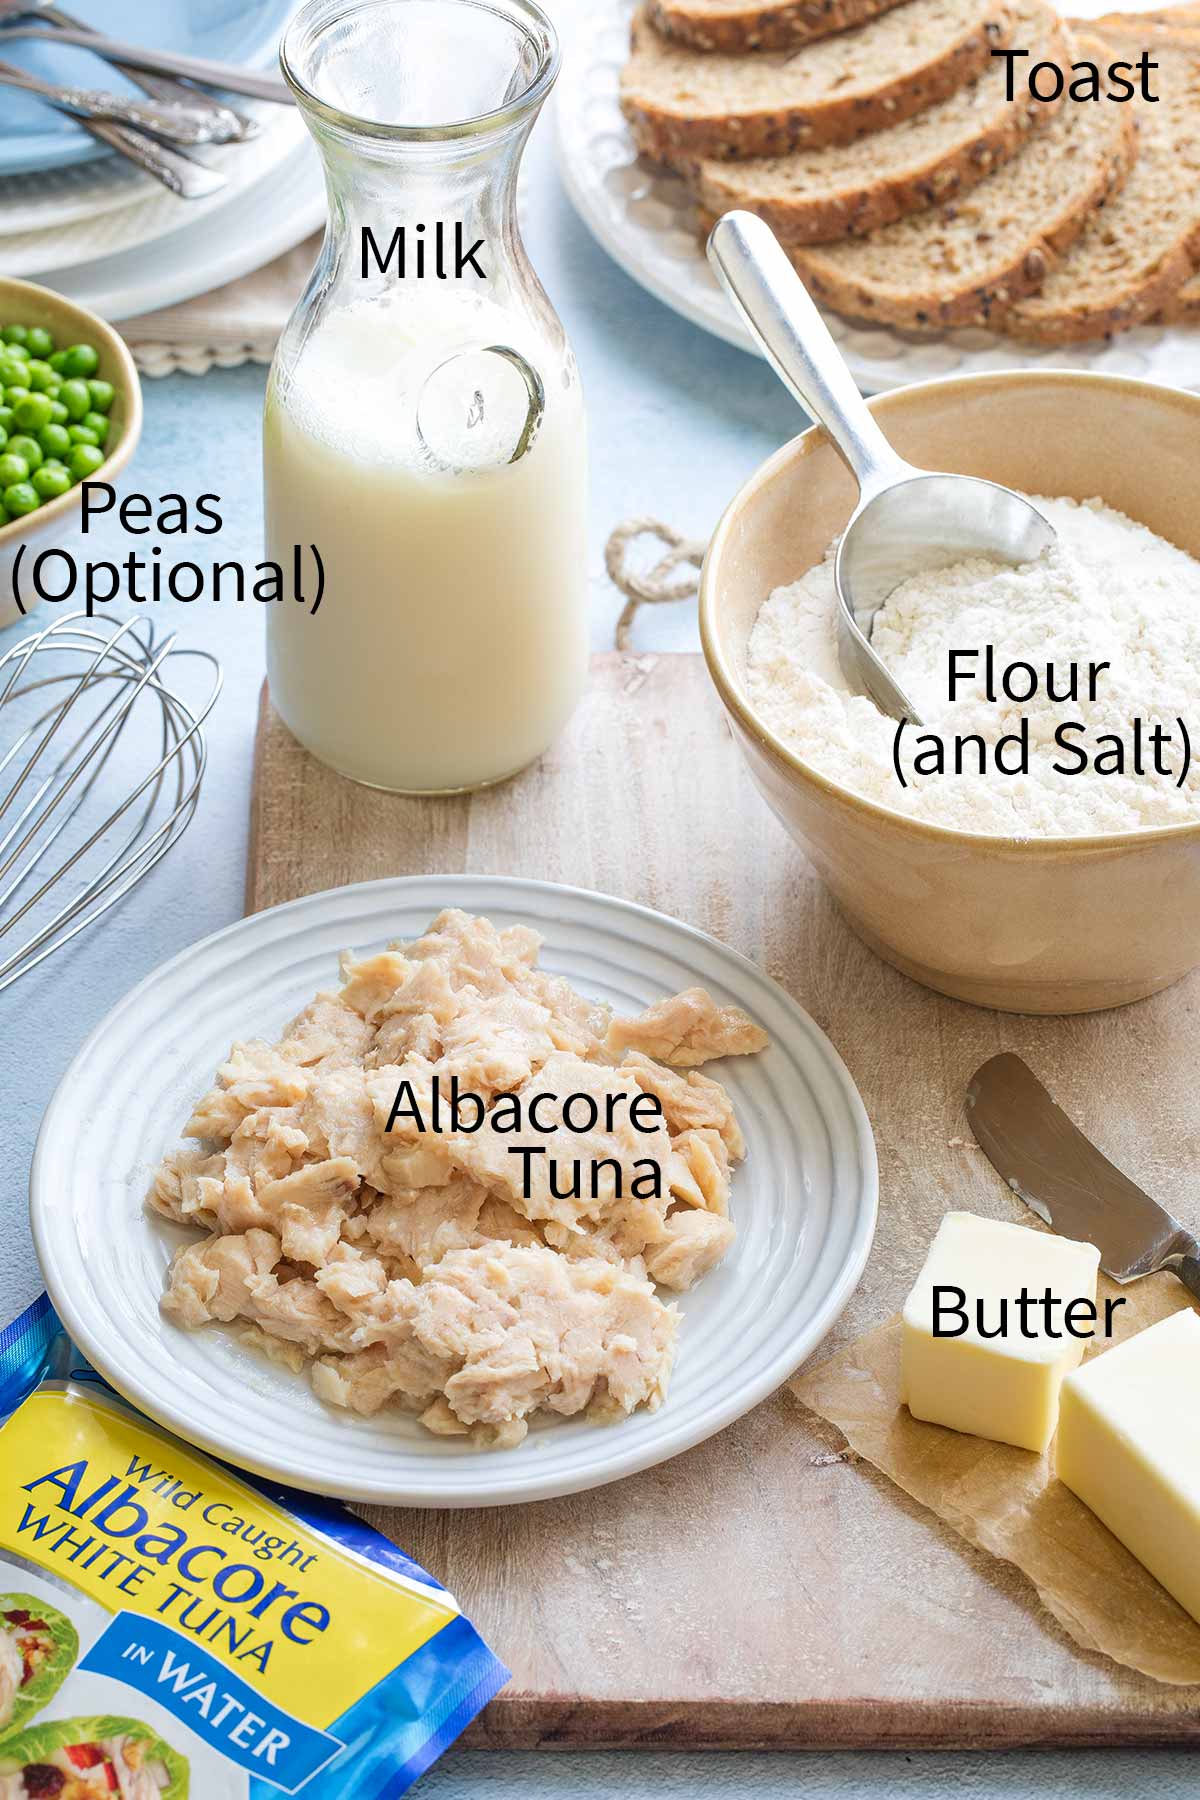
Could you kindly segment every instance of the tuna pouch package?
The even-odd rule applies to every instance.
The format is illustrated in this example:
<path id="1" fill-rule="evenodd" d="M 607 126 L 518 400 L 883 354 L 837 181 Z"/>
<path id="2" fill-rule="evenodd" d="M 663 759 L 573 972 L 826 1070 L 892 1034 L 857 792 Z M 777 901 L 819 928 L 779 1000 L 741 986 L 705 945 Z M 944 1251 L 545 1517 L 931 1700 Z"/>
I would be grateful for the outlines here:
<path id="1" fill-rule="evenodd" d="M 311 1800 L 390 1800 L 404 1793 L 509 1678 L 444 1589 L 392 1544 L 341 1506 L 242 1475 L 187 1447 L 125 1404 L 75 1350 L 44 1296 L 0 1335 L 0 1800 L 270 1800 L 292 1794 Z"/>

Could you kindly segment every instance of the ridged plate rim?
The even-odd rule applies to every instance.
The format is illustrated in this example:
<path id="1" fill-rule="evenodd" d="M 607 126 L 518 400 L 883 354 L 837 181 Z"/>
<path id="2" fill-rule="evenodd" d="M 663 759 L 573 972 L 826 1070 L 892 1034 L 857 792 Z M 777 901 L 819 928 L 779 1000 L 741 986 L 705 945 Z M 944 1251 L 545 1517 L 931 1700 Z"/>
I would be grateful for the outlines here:
<path id="1" fill-rule="evenodd" d="M 878 1169 L 870 1123 L 846 1065 L 799 1003 L 747 958 L 667 914 L 586 890 L 512 876 L 399 876 L 314 894 L 249 917 L 190 946 L 138 984 L 92 1032 L 60 1082 L 42 1123 L 30 1176 L 33 1236 L 50 1297 L 78 1345 L 112 1385 L 159 1423 L 219 1457 L 272 1479 L 352 1500 L 431 1507 L 468 1507 L 540 1500 L 599 1486 L 662 1462 L 710 1438 L 774 1392 L 826 1336 L 858 1284 L 874 1237 Z M 732 1208 L 740 1235 L 725 1264 L 680 1303 L 685 1319 L 672 1387 L 663 1408 L 605 1428 L 570 1420 L 537 1429 L 520 1450 L 482 1453 L 432 1436 L 400 1414 L 361 1420 L 322 1406 L 299 1377 L 243 1347 L 221 1326 L 185 1333 L 158 1312 L 163 1270 L 172 1247 L 195 1236 L 151 1217 L 143 1201 L 150 1174 L 233 1038 L 273 1032 L 319 987 L 336 981 L 336 950 L 412 934 L 446 904 L 532 924 L 547 937 L 542 961 L 594 993 L 642 1005 L 688 974 L 762 1019 L 774 1041 L 763 1057 L 727 1060 L 718 1071 L 735 1095 L 751 1153 L 735 1181 Z"/>

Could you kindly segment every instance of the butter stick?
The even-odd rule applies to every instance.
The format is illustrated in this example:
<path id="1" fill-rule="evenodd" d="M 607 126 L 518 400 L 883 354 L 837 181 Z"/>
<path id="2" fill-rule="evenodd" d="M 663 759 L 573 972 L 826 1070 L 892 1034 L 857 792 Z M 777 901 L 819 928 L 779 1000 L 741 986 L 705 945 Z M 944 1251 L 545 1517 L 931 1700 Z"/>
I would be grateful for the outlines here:
<path id="1" fill-rule="evenodd" d="M 1046 1450 L 1056 1430 L 1061 1382 L 1080 1363 L 1087 1340 L 1096 1335 L 1096 1290 L 1099 1253 L 1094 1246 L 1008 1223 L 954 1211 L 944 1218 L 903 1312 L 902 1395 L 915 1418 L 1040 1453 Z"/>
<path id="2" fill-rule="evenodd" d="M 1200 1315 L 1186 1308 L 1092 1360 L 1064 1382 L 1056 1457 L 1057 1475 L 1200 1624 Z"/>

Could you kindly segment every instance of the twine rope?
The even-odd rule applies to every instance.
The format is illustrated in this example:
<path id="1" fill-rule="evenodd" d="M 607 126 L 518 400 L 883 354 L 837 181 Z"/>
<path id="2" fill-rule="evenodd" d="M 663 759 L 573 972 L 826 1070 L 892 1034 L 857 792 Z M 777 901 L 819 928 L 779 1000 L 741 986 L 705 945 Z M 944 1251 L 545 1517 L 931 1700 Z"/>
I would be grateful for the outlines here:
<path id="1" fill-rule="evenodd" d="M 707 546 L 698 540 L 692 540 L 661 521 L 646 517 L 627 520 L 613 530 L 606 544 L 605 561 L 609 577 L 625 598 L 625 604 L 613 634 L 617 651 L 628 653 L 633 625 L 640 606 L 697 598 L 698 574 Z M 634 547 L 640 538 L 653 540 L 661 553 L 649 569 L 634 567 Z"/>

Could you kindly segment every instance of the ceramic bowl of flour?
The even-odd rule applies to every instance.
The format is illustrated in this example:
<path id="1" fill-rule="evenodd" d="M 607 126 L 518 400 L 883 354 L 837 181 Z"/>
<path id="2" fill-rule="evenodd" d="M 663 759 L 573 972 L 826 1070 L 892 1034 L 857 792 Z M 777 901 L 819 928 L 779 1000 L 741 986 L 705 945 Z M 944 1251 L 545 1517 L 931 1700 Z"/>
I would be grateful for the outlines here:
<path id="1" fill-rule="evenodd" d="M 1017 836 L 975 827 L 969 808 L 952 824 L 911 816 L 824 773 L 784 741 L 752 699 L 748 669 L 751 632 L 765 600 L 818 565 L 849 517 L 856 499 L 854 484 L 819 428 L 787 444 L 754 475 L 730 504 L 710 545 L 701 581 L 701 632 L 708 666 L 760 792 L 791 834 L 803 844 L 856 932 L 889 963 L 938 991 L 990 1008 L 1048 1014 L 1089 1011 L 1133 1002 L 1166 987 L 1200 964 L 1200 818 L 1126 829 Z M 898 452 L 916 465 L 994 480 L 1030 494 L 1102 500 L 1193 557 L 1200 558 L 1200 396 L 1113 376 L 1049 371 L 976 375 L 903 388 L 871 403 Z"/>

